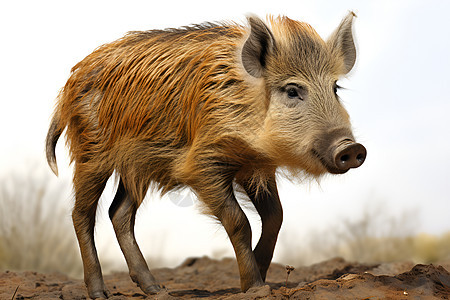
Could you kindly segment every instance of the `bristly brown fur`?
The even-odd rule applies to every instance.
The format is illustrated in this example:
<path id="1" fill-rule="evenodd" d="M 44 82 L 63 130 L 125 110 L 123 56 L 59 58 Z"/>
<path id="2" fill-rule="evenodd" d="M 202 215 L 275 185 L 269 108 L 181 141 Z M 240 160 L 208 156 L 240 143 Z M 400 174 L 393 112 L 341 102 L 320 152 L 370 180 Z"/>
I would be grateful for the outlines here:
<path id="1" fill-rule="evenodd" d="M 84 168 L 92 168 L 110 175 L 114 169 L 123 178 L 128 188 L 134 190 L 135 198 L 142 200 L 150 180 L 155 181 L 163 193 L 189 180 L 202 170 L 193 165 L 195 156 L 201 155 L 224 164 L 231 162 L 230 168 L 240 168 L 249 154 L 243 145 L 251 141 L 251 136 L 243 136 L 236 128 L 249 127 L 248 116 L 262 114 L 254 111 L 259 105 L 250 97 L 246 97 L 248 88 L 237 68 L 236 49 L 245 32 L 242 26 L 209 24 L 207 25 L 162 31 L 132 32 L 115 42 L 101 46 L 72 69 L 72 74 L 60 95 L 55 115 L 59 116 L 59 132 L 67 125 L 67 138 L 71 151 L 71 159 Z"/>
<path id="2" fill-rule="evenodd" d="M 206 23 L 199 25 L 175 29 L 130 32 L 123 38 L 100 47 L 82 61 L 73 67 L 71 76 L 58 97 L 58 103 L 47 140 L 48 159 L 53 171 L 57 172 L 55 155 L 51 153 L 59 136 L 51 133 L 61 133 L 67 126 L 67 138 L 71 151 L 71 160 L 88 169 L 93 168 L 111 175 L 114 169 L 125 181 L 126 186 L 134 191 L 135 199 L 142 199 L 149 184 L 154 181 L 163 193 L 187 182 L 202 172 L 192 158 L 199 155 L 232 162 L 233 173 L 240 169 L 250 177 L 252 182 L 264 188 L 265 170 L 272 173 L 278 165 L 260 153 L 256 153 L 263 161 L 255 163 L 256 133 L 260 131 L 266 112 L 261 104 L 268 95 L 256 90 L 243 74 L 239 66 L 238 49 L 246 35 L 246 28 L 236 24 L 224 24 Z M 300 71 L 330 67 L 325 44 L 310 25 L 283 17 L 269 17 L 269 23 L 278 43 L 283 43 L 285 47 L 278 47 L 275 59 L 280 70 L 289 70 L 294 63 L 282 57 L 293 57 L 292 53 L 285 53 L 286 50 L 301 54 L 297 59 L 302 62 Z M 307 57 L 312 50 L 323 57 Z M 241 167 L 252 165 L 253 171 Z M 309 61 L 316 65 L 304 66 Z M 285 45 L 297 45 L 293 49 Z M 275 80 L 280 80 L 279 76 L 274 76 Z M 283 66 L 283 61 L 290 65 Z"/>
<path id="3" fill-rule="evenodd" d="M 108 212 L 133 280 L 149 295 L 161 289 L 150 272 L 134 238 L 134 216 L 149 187 L 154 186 L 162 193 L 188 185 L 204 205 L 205 212 L 215 217 L 222 223 L 234 247 L 241 277 L 241 290 L 263 285 L 282 222 L 282 209 L 277 190 L 275 171 L 282 166 L 293 175 L 318 177 L 326 172 L 347 171 L 336 167 L 336 148 L 340 141 L 353 140 L 348 114 L 339 101 L 336 92 L 336 80 L 351 70 L 356 58 L 351 27 L 354 14 L 350 12 L 328 41 L 323 41 L 310 25 L 284 17 L 268 18 L 268 25 L 256 17 L 248 17 L 249 27 L 231 23 L 209 23 L 176 29 L 131 32 L 119 40 L 101 46 L 72 68 L 71 75 L 58 97 L 57 104 L 47 136 L 46 145 L 47 160 L 53 171 L 57 173 L 55 146 L 64 129 L 74 168 L 75 205 L 72 216 L 84 264 L 85 280 L 90 298 L 103 298 L 109 295 L 103 282 L 93 236 L 97 203 L 109 177 L 115 172 L 119 179 L 118 189 Z M 261 218 L 262 234 L 257 246 L 252 250 L 251 227 L 235 196 L 236 189 L 247 194 Z"/>

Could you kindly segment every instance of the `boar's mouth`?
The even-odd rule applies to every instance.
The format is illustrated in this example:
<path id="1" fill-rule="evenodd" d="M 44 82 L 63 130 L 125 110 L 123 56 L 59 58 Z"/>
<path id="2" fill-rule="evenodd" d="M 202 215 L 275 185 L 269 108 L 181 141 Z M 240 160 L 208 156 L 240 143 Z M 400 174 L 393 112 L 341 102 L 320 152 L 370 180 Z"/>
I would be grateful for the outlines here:
<path id="1" fill-rule="evenodd" d="M 364 146 L 349 139 L 344 139 L 330 146 L 326 151 L 320 152 L 313 148 L 311 151 L 312 155 L 317 158 L 330 174 L 343 174 L 347 172 L 350 168 L 357 168 L 363 164 L 366 158 L 367 152 Z"/>

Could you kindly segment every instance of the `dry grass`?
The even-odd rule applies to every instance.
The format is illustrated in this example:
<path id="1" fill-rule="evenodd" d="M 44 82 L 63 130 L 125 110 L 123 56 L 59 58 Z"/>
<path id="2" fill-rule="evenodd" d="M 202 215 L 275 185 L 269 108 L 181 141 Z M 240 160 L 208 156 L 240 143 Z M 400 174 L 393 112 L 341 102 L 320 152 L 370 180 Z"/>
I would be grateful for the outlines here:
<path id="1" fill-rule="evenodd" d="M 280 241 L 283 246 L 283 257 L 285 261 L 295 265 L 307 265 L 338 256 L 350 261 L 373 263 L 387 262 L 410 261 L 417 263 L 434 263 L 450 259 L 450 232 L 440 235 L 434 235 L 414 232 L 414 226 L 417 221 L 417 213 L 413 211 L 407 211 L 399 215 L 392 215 L 386 206 L 380 205 L 376 207 L 366 207 L 365 211 L 357 218 L 352 220 L 344 219 L 331 226 L 325 231 L 315 231 L 299 245 L 291 242 L 297 240 L 291 236 L 281 236 Z"/>
<path id="2" fill-rule="evenodd" d="M 82 266 L 77 244 L 70 220 L 70 213 L 67 209 L 68 205 L 63 205 L 70 199 L 61 199 L 61 190 L 65 189 L 61 184 L 52 187 L 52 181 L 48 173 L 39 168 L 29 168 L 30 172 L 24 175 L 11 174 L 0 179 L 0 270 L 31 270 L 43 272 L 59 272 L 78 277 L 82 274 Z"/>

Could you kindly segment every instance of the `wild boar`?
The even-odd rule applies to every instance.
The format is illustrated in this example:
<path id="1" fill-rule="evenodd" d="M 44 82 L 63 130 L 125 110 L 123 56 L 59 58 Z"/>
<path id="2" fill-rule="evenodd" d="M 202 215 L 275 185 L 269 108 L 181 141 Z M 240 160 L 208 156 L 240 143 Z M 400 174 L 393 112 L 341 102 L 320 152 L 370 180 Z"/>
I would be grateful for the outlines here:
<path id="1" fill-rule="evenodd" d="M 57 174 L 55 148 L 59 137 L 65 129 L 74 170 L 73 178 L 75 201 L 72 217 L 82 256 L 85 281 L 90 298 L 101 298 L 110 295 L 104 283 L 94 241 L 94 229 L 97 203 L 107 181 L 115 171 L 120 180 L 109 213 L 117 238 L 128 265 L 131 278 L 147 294 L 157 293 L 161 288 L 151 273 L 135 240 L 134 225 L 136 211 L 142 202 L 149 186 L 154 186 L 162 193 L 188 186 L 195 192 L 206 212 L 222 223 L 233 245 L 239 268 L 242 291 L 263 286 L 282 222 L 282 208 L 277 191 L 276 170 L 281 167 L 308 176 L 318 177 L 325 173 L 339 174 L 360 166 L 366 158 L 366 149 L 354 140 L 348 115 L 337 95 L 337 80 L 354 68 L 356 53 L 352 32 L 354 14 L 350 12 L 325 42 L 310 25 L 284 17 L 268 17 L 267 23 L 254 16 L 248 17 L 248 26 L 231 23 L 208 23 L 176 29 L 130 32 L 121 39 L 101 46 L 73 67 L 70 77 L 59 95 L 46 140 L 46 156 L 51 169 Z M 235 196 L 235 186 L 245 191 L 261 217 L 263 234 L 252 251 L 250 225 Z"/>

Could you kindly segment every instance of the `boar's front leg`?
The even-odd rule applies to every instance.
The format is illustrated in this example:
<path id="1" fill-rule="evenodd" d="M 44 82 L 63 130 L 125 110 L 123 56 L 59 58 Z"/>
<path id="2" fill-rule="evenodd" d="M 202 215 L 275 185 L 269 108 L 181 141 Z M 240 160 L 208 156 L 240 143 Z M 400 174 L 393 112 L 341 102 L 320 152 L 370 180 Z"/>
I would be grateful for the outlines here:
<path id="1" fill-rule="evenodd" d="M 254 250 L 255 257 L 263 280 L 265 281 L 266 275 L 272 259 L 275 246 L 280 228 L 281 228 L 283 217 L 283 213 L 276 185 L 275 174 L 269 178 L 267 185 L 267 189 L 262 188 L 258 189 L 247 181 L 240 183 L 246 192 L 256 209 L 261 218 L 262 227 L 262 231 L 260 239 Z"/>
<path id="2" fill-rule="evenodd" d="M 151 273 L 135 239 L 134 228 L 136 212 L 141 201 L 134 201 L 124 186 L 122 179 L 120 179 L 119 186 L 112 204 L 109 210 L 109 215 L 115 231 L 118 242 L 125 257 L 129 270 L 130 277 L 147 295 L 158 293 L 161 289 L 157 282 Z"/>
<path id="3" fill-rule="evenodd" d="M 196 185 L 192 186 L 203 203 L 205 203 L 211 214 L 217 217 L 226 230 L 234 249 L 240 274 L 241 290 L 245 292 L 250 288 L 264 285 L 251 245 L 252 237 L 251 228 L 248 220 L 245 214 L 239 205 L 234 195 L 232 184 L 232 179 L 228 180 L 219 179 L 223 174 L 217 176 L 209 174 L 202 177 L 209 180 L 204 180 L 201 185 Z"/>

